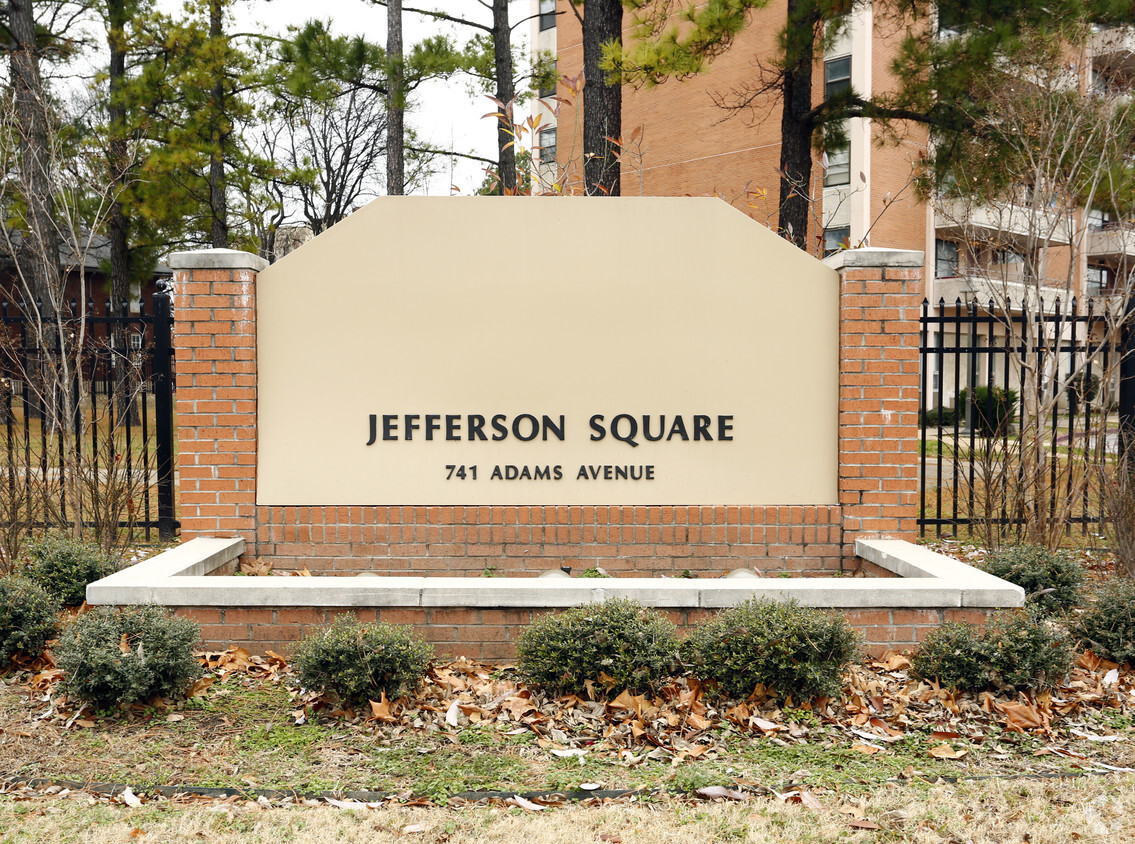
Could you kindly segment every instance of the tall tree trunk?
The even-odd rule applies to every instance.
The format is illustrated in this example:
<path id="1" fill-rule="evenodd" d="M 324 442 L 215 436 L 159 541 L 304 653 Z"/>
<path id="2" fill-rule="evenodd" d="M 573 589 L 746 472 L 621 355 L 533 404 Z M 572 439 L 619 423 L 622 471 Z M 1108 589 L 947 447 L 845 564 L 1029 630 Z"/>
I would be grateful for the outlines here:
<path id="1" fill-rule="evenodd" d="M 26 206 L 28 229 L 18 257 L 29 288 L 22 296 L 29 319 L 35 312 L 37 301 L 52 303 L 59 292 L 59 241 L 54 222 L 55 212 L 50 173 L 51 158 L 46 97 L 39 67 L 32 0 L 8 0 L 8 27 L 14 43 L 10 53 L 10 70 L 19 135 L 20 175 Z"/>
<path id="2" fill-rule="evenodd" d="M 212 90 L 213 126 L 211 130 L 209 183 L 210 203 L 212 217 L 211 244 L 213 248 L 227 248 L 229 244 L 229 234 L 225 172 L 225 150 L 231 129 L 226 128 L 226 98 L 224 68 L 217 66 L 214 70 L 214 82 Z M 210 17 L 209 34 L 211 40 L 218 41 L 224 38 L 222 0 L 210 0 Z"/>
<path id="3" fill-rule="evenodd" d="M 589 195 L 619 196 L 621 191 L 619 152 L 616 141 L 621 135 L 621 84 L 607 85 L 599 65 L 602 44 L 613 41 L 621 44 L 623 7 L 620 0 L 589 0 L 584 9 L 583 30 L 583 61 L 584 81 L 583 104 L 583 152 L 585 193 Z"/>
<path id="4" fill-rule="evenodd" d="M 15 106 L 20 158 L 19 173 L 24 200 L 27 226 L 16 259 L 24 280 L 20 293 L 25 316 L 32 328 L 32 336 L 41 349 L 39 357 L 28 355 L 25 376 L 31 388 L 32 401 L 26 409 L 27 415 L 43 419 L 54 428 L 60 426 L 61 418 L 48 419 L 47 408 L 55 406 L 55 385 L 51 383 L 50 374 L 54 369 L 51 358 L 58 335 L 54 327 L 54 310 L 61 304 L 60 247 L 55 221 L 47 100 L 40 72 L 35 36 L 33 0 L 9 0 L 7 24 L 13 43 L 10 53 L 10 74 Z M 39 303 L 43 303 L 46 313 L 41 313 Z"/>
<path id="5" fill-rule="evenodd" d="M 819 19 L 815 5 L 804 0 L 789 0 L 787 14 L 788 43 L 781 82 L 782 102 L 779 210 L 779 234 L 806 251 L 812 164 L 811 143 L 813 124 L 810 115 L 812 108 L 812 72 L 814 56 L 815 32 Z"/>
<path id="6" fill-rule="evenodd" d="M 511 49 L 511 31 L 509 25 L 508 0 L 492 0 L 493 24 L 492 34 L 493 38 L 496 84 L 496 96 L 503 104 L 508 121 L 498 121 L 497 137 L 498 149 L 498 168 L 501 194 L 515 193 L 517 182 L 514 136 L 512 132 L 513 114 L 513 100 L 515 96 L 514 71 Z"/>
<path id="7" fill-rule="evenodd" d="M 404 136 L 405 82 L 402 31 L 402 0 L 390 0 L 387 4 L 387 59 L 390 69 L 388 82 L 389 94 L 387 140 L 387 195 L 403 195 L 405 186 Z"/>
<path id="8" fill-rule="evenodd" d="M 130 167 L 123 95 L 125 76 L 127 10 L 125 0 L 107 0 L 107 38 L 109 53 L 108 78 L 108 102 L 109 136 L 107 151 L 108 163 L 113 183 L 111 203 L 107 220 L 110 252 L 111 304 L 114 314 L 120 314 L 123 305 L 130 297 L 130 271 L 128 247 L 128 220 L 122 201 Z M 125 326 L 120 323 L 113 323 L 112 337 L 116 404 L 121 418 L 129 414 L 132 423 L 137 421 L 137 412 L 133 399 L 135 383 L 131 366 Z"/>

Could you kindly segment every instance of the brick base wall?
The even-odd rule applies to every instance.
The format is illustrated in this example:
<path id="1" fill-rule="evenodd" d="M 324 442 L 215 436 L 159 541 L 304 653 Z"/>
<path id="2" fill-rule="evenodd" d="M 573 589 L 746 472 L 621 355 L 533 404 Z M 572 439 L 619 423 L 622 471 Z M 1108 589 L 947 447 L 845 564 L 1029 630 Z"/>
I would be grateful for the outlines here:
<path id="1" fill-rule="evenodd" d="M 293 643 L 343 613 L 353 614 L 361 621 L 409 625 L 434 646 L 439 656 L 464 657 L 490 662 L 503 662 L 516 658 L 515 643 L 521 631 L 535 617 L 550 610 L 522 609 L 434 608 L 245 608 L 181 607 L 176 613 L 200 623 L 205 647 L 214 650 L 238 645 L 260 655 L 269 648 L 287 656 Z M 917 609 L 893 608 L 845 611 L 841 614 L 862 634 L 866 653 L 875 657 L 886 650 L 912 649 L 943 621 L 968 621 L 982 625 L 993 611 L 955 608 Z M 682 631 L 710 617 L 710 610 L 672 610 L 667 614 Z"/>
<path id="2" fill-rule="evenodd" d="M 857 560 L 850 568 L 841 548 L 841 507 L 577 507 L 256 507 L 256 540 L 248 553 L 270 559 L 279 570 L 306 567 L 314 573 L 360 573 L 468 576 L 491 574 L 518 576 L 569 566 L 577 572 L 600 566 L 613 575 L 653 576 L 682 574 L 719 575 L 736 568 L 819 576 L 866 565 Z M 889 575 L 871 566 L 871 574 Z"/>

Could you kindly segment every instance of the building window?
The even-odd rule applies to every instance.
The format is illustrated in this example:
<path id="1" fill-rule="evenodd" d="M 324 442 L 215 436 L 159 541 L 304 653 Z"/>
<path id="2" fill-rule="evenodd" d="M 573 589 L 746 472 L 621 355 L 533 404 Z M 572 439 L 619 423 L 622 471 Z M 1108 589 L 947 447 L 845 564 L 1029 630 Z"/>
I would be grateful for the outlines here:
<path id="1" fill-rule="evenodd" d="M 935 243 L 935 278 L 953 278 L 958 276 L 959 258 L 958 244 L 952 241 L 937 239 Z"/>
<path id="2" fill-rule="evenodd" d="M 1002 248 L 993 250 L 993 263 L 996 265 L 1007 265 L 1020 264 L 1024 262 L 1024 256 L 1019 252 L 1015 250 Z"/>
<path id="3" fill-rule="evenodd" d="M 846 185 L 850 184 L 850 145 L 846 145 L 825 152 L 824 186 L 829 187 Z"/>
<path id="4" fill-rule="evenodd" d="M 143 345 L 143 334 L 136 332 L 131 332 L 129 336 L 129 344 L 131 349 L 137 351 L 142 349 Z"/>
<path id="5" fill-rule="evenodd" d="M 1112 272 L 1108 267 L 1100 265 L 1088 265 L 1086 273 L 1085 293 L 1090 296 L 1100 295 L 1106 291 L 1111 287 L 1112 277 Z"/>
<path id="6" fill-rule="evenodd" d="M 847 56 L 826 61 L 824 66 L 825 88 L 825 99 L 829 100 L 838 95 L 851 89 L 851 56 Z"/>
<path id="7" fill-rule="evenodd" d="M 539 5 L 539 30 L 544 31 L 556 27 L 555 0 L 540 0 Z"/>
<path id="8" fill-rule="evenodd" d="M 825 229 L 823 233 L 823 256 L 826 257 L 849 247 L 850 235 L 850 227 L 835 228 Z"/>
<path id="9" fill-rule="evenodd" d="M 538 140 L 539 160 L 541 165 L 554 164 L 556 159 L 556 127 L 550 127 L 541 130 L 538 135 Z"/>
<path id="10" fill-rule="evenodd" d="M 1088 214 L 1088 228 L 1094 230 L 1101 230 L 1110 228 L 1113 220 L 1112 215 L 1108 211 L 1092 208 Z"/>
<path id="11" fill-rule="evenodd" d="M 556 92 L 556 85 L 554 83 L 547 87 L 542 87 L 538 89 L 538 99 L 544 99 L 555 96 Z"/>

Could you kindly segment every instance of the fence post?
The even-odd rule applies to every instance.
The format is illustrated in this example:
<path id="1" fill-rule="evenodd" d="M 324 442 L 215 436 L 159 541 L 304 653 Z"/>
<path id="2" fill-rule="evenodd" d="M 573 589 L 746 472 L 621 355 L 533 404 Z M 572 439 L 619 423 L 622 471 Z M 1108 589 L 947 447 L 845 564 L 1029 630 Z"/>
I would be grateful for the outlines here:
<path id="1" fill-rule="evenodd" d="M 1120 354 L 1119 415 L 1119 451 L 1121 456 L 1130 456 L 1135 443 L 1135 328 L 1132 324 L 1135 319 L 1135 293 L 1127 299 Z"/>
<path id="2" fill-rule="evenodd" d="M 173 540 L 175 532 L 174 471 L 173 440 L 173 388 L 171 342 L 172 321 L 169 294 L 161 292 L 154 294 L 154 379 L 157 471 L 158 521 L 159 537 L 164 541 Z"/>

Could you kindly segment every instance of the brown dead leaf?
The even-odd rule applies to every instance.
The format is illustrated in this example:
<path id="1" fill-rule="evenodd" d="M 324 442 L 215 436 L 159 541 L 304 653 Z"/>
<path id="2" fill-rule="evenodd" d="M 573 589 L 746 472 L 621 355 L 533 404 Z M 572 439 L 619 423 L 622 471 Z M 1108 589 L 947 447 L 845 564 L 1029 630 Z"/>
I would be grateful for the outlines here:
<path id="1" fill-rule="evenodd" d="M 129 640 L 129 634 L 124 633 L 121 637 L 119 644 L 120 653 L 127 654 L 131 653 L 131 648 Z"/>
<path id="2" fill-rule="evenodd" d="M 710 786 L 697 789 L 695 793 L 700 796 L 710 799 L 727 799 L 742 802 L 749 800 L 751 795 L 721 786 Z"/>
<path id="3" fill-rule="evenodd" d="M 692 712 L 688 715 L 687 723 L 695 729 L 700 731 L 707 729 L 712 726 L 712 722 L 696 713 Z"/>
<path id="4" fill-rule="evenodd" d="M 371 709 L 371 716 L 367 721 L 373 721 L 375 720 L 387 723 L 392 723 L 398 720 L 393 714 L 391 707 L 391 703 L 386 697 L 384 691 L 380 693 L 380 702 L 368 701 Z"/>
<path id="5" fill-rule="evenodd" d="M 271 574 L 274 565 L 269 561 L 261 557 L 258 557 L 254 560 L 246 560 L 241 562 L 239 570 L 242 574 L 254 576 L 265 576 Z"/>
<path id="6" fill-rule="evenodd" d="M 928 750 L 928 755 L 935 758 L 942 759 L 960 759 L 967 755 L 968 751 L 965 749 L 955 749 L 948 744 L 943 743 Z"/>
<path id="7" fill-rule="evenodd" d="M 849 827 L 856 829 L 873 830 L 879 830 L 883 827 L 869 820 L 863 819 L 855 819 L 850 821 L 849 822 Z"/>
<path id="8" fill-rule="evenodd" d="M 784 726 L 759 717 L 755 717 L 751 719 L 751 723 L 759 729 L 767 733 L 784 731 L 788 730 Z"/>
<path id="9" fill-rule="evenodd" d="M 872 745 L 861 743 L 856 743 L 851 746 L 851 749 L 860 753 L 867 755 L 873 755 L 877 753 L 882 752 L 884 748 Z"/>
<path id="10" fill-rule="evenodd" d="M 622 844 L 623 840 L 619 835 L 612 833 L 601 833 L 599 836 L 599 840 L 608 844 Z"/>
<path id="11" fill-rule="evenodd" d="M 530 698 L 517 695 L 510 697 L 501 703 L 501 706 L 509 711 L 514 720 L 518 720 L 528 713 L 536 710 L 535 706 Z"/>
<path id="12" fill-rule="evenodd" d="M 625 690 L 607 705 L 612 708 L 621 709 L 633 712 L 637 715 L 641 715 L 648 705 L 645 695 L 632 695 L 629 690 Z"/>
<path id="13" fill-rule="evenodd" d="M 887 651 L 881 659 L 880 663 L 887 671 L 894 671 L 905 670 L 911 668 L 911 662 L 905 655 L 891 651 Z"/>
<path id="14" fill-rule="evenodd" d="M 824 808 L 823 804 L 812 792 L 805 790 L 799 790 L 800 802 L 806 807 L 813 810 L 821 810 Z"/>
<path id="15" fill-rule="evenodd" d="M 207 676 L 200 678 L 195 682 L 188 695 L 189 698 L 192 698 L 204 696 L 209 688 L 215 683 L 216 677 Z"/>
<path id="16" fill-rule="evenodd" d="M 1016 703 L 999 703 L 996 708 L 1005 715 L 1007 726 L 1011 729 L 1018 732 L 1044 727 L 1044 718 L 1038 710 L 1028 704 Z"/>

